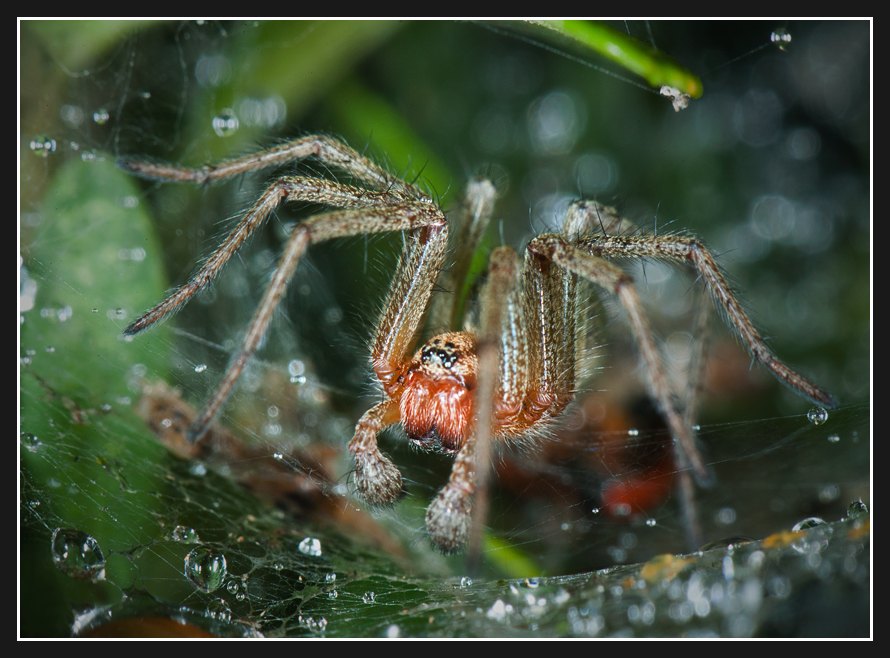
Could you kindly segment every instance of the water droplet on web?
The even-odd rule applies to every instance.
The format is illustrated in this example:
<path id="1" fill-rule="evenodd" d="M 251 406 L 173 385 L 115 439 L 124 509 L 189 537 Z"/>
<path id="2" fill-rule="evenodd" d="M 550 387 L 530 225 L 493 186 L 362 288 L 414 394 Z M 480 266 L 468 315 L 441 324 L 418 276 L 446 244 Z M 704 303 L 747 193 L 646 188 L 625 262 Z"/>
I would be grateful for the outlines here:
<path id="1" fill-rule="evenodd" d="M 201 478 L 207 474 L 207 467 L 203 464 L 199 462 L 195 462 L 190 465 L 188 469 L 190 473 Z"/>
<path id="2" fill-rule="evenodd" d="M 236 601 L 241 601 L 245 600 L 247 595 L 246 590 L 246 583 L 243 583 L 237 580 L 230 580 L 226 586 L 226 590 L 233 595 Z"/>
<path id="3" fill-rule="evenodd" d="M 846 514 L 847 518 L 854 519 L 864 516 L 868 514 L 868 509 L 865 503 L 863 503 L 860 498 L 859 500 L 852 502 L 848 507 Z"/>
<path id="4" fill-rule="evenodd" d="M 327 625 L 327 620 L 323 617 L 316 619 L 310 616 L 298 615 L 298 622 L 299 624 L 314 632 L 319 633 L 324 631 Z"/>
<path id="5" fill-rule="evenodd" d="M 33 452 L 37 450 L 40 446 L 40 442 L 39 438 L 35 435 L 31 433 L 25 432 L 20 432 L 20 444 L 29 450 Z"/>
<path id="6" fill-rule="evenodd" d="M 838 435 L 834 434 L 827 437 L 827 440 L 832 443 L 837 443 L 840 441 L 840 437 Z"/>
<path id="7" fill-rule="evenodd" d="M 321 542 L 315 538 L 308 537 L 303 539 L 298 546 L 298 550 L 303 554 L 315 557 L 321 556 L 322 552 Z"/>
<path id="8" fill-rule="evenodd" d="M 104 108 L 98 108 L 93 114 L 93 121 L 98 125 L 104 125 L 108 121 L 110 116 L 108 111 Z"/>
<path id="9" fill-rule="evenodd" d="M 809 517 L 799 522 L 792 527 L 792 532 L 797 532 L 808 529 L 816 527 L 822 525 L 826 525 L 826 522 L 822 519 L 818 517 Z"/>
<path id="10" fill-rule="evenodd" d="M 227 573 L 226 557 L 211 548 L 201 547 L 193 550 L 186 556 L 184 564 L 187 577 L 199 588 L 206 592 L 213 592 L 221 586 Z"/>
<path id="11" fill-rule="evenodd" d="M 179 541 L 192 543 L 196 543 L 200 541 L 197 531 L 195 529 L 181 525 L 177 525 L 171 534 L 172 539 L 175 541 Z"/>
<path id="12" fill-rule="evenodd" d="M 805 535 L 799 539 L 795 539 L 791 544 L 792 548 L 799 553 L 808 555 L 815 556 L 828 546 L 828 539 L 818 534 L 812 535 Z M 799 522 L 792 527 L 792 532 L 799 532 L 821 526 L 827 525 L 825 521 L 818 517 L 809 517 Z M 812 567 L 817 566 L 818 561 L 807 562 Z"/>
<path id="13" fill-rule="evenodd" d="M 47 157 L 56 150 L 56 144 L 55 140 L 43 134 L 33 137 L 30 143 L 30 148 L 34 154 L 40 157 Z"/>
<path id="14" fill-rule="evenodd" d="M 217 598 L 209 602 L 205 609 L 204 614 L 210 619 L 216 620 L 228 624 L 231 620 L 232 615 L 230 607 L 224 599 Z"/>
<path id="15" fill-rule="evenodd" d="M 771 33 L 770 40 L 782 51 L 787 51 L 792 40 L 791 34 L 785 28 L 778 28 Z"/>
<path id="16" fill-rule="evenodd" d="M 652 518 L 648 518 L 647 520 L 646 518 L 645 524 L 649 527 L 654 527 L 657 523 L 656 519 Z"/>
<path id="17" fill-rule="evenodd" d="M 52 536 L 52 555 L 54 563 L 59 570 L 68 575 L 75 578 L 97 581 L 105 578 L 105 559 L 97 541 L 91 536 L 81 531 L 75 529 L 57 528 Z"/>
<path id="18" fill-rule="evenodd" d="M 223 110 L 216 116 L 212 119 L 212 127 L 216 134 L 221 137 L 226 137 L 232 135 L 238 130 L 239 124 L 239 120 L 232 109 L 228 108 Z"/>
<path id="19" fill-rule="evenodd" d="M 513 606 L 504 602 L 503 600 L 497 599 L 491 607 L 486 612 L 486 617 L 499 621 L 504 621 L 509 613 L 513 611 Z"/>
<path id="20" fill-rule="evenodd" d="M 808 411 L 807 415 L 808 421 L 814 425 L 820 425 L 827 421 L 828 417 L 828 411 L 821 407 L 813 407 Z"/>

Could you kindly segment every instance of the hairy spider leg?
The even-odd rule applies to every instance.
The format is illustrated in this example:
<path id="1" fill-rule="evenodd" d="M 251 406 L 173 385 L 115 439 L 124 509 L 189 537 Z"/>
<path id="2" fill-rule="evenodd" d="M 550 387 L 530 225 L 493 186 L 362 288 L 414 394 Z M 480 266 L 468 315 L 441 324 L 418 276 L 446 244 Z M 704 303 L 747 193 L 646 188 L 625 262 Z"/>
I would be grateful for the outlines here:
<path id="1" fill-rule="evenodd" d="M 408 235 L 405 253 L 400 260 L 372 341 L 371 355 L 373 368 L 387 396 L 386 400 L 374 406 L 361 417 L 357 424 L 355 434 L 348 447 L 354 456 L 353 481 L 359 496 L 371 505 L 378 506 L 392 504 L 402 492 L 402 476 L 391 460 L 380 451 L 377 442 L 377 435 L 387 427 L 401 421 L 399 400 L 403 387 L 406 358 L 422 321 L 433 286 L 445 256 L 448 239 L 448 226 L 440 212 L 441 222 L 433 224 L 428 228 Z"/>
<path id="2" fill-rule="evenodd" d="M 424 227 L 444 227 L 444 217 L 433 204 L 421 203 L 407 203 L 403 201 L 398 205 L 333 212 L 312 217 L 299 224 L 294 228 L 274 275 L 250 324 L 246 335 L 238 352 L 230 363 L 225 375 L 213 396 L 189 430 L 189 440 L 195 442 L 204 435 L 213 419 L 227 399 L 241 375 L 245 366 L 256 350 L 267 328 L 302 255 L 308 246 L 332 239 L 386 232 L 404 231 Z M 365 193 L 364 198 L 374 197 L 377 193 Z"/>
<path id="3" fill-rule="evenodd" d="M 773 354 L 743 309 L 709 250 L 697 238 L 679 235 L 643 236 L 617 236 L 599 235 L 586 238 L 578 243 L 579 248 L 591 254 L 602 257 L 632 257 L 640 259 L 650 258 L 691 265 L 701 276 L 717 307 L 724 312 L 728 325 L 736 331 L 754 360 L 762 364 L 783 384 L 799 395 L 818 405 L 834 409 L 838 404 L 834 397 L 793 370 Z"/>
<path id="4" fill-rule="evenodd" d="M 198 171 L 127 160 L 120 163 L 125 169 L 146 177 L 206 182 L 236 175 L 244 171 L 273 165 L 286 160 L 314 155 L 329 165 L 338 167 L 366 181 L 384 187 L 383 191 L 371 191 L 322 179 L 285 176 L 272 183 L 222 244 L 186 283 L 126 328 L 124 334 L 131 335 L 138 333 L 175 312 L 215 278 L 228 261 L 251 235 L 264 224 L 269 215 L 280 203 L 290 201 L 310 201 L 346 209 L 306 219 L 293 230 L 275 273 L 255 314 L 242 344 L 213 396 L 190 429 L 189 438 L 195 442 L 205 434 L 210 423 L 223 405 L 260 342 L 303 253 L 309 244 L 336 238 L 375 233 L 410 230 L 426 226 L 445 225 L 445 218 L 430 198 L 412 186 L 387 176 L 379 167 L 350 149 L 329 138 L 312 136 L 272 150 L 273 157 L 250 156 Z"/>

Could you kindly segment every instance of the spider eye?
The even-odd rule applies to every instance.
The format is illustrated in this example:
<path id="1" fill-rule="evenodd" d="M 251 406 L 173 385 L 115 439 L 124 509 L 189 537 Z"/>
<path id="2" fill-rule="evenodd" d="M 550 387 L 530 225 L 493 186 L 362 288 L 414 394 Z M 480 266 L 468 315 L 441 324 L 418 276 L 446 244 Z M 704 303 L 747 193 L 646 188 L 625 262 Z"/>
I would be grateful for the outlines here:
<path id="1" fill-rule="evenodd" d="M 435 346 L 441 343 L 437 341 L 432 345 L 428 345 L 423 348 L 421 352 L 421 360 L 423 364 L 430 365 L 439 365 L 449 370 L 458 359 L 458 354 L 452 349 L 445 349 Z M 454 347 L 453 343 L 446 343 L 446 347 Z"/>

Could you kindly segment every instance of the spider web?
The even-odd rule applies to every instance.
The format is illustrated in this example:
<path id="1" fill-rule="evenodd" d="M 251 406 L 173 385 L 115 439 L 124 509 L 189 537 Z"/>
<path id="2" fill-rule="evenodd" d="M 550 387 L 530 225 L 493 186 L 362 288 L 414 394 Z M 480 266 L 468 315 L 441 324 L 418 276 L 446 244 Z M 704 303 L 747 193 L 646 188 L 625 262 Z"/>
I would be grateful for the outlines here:
<path id="1" fill-rule="evenodd" d="M 635 445 L 636 462 L 617 466 L 604 456 L 603 439 L 562 438 L 573 454 L 545 462 L 538 451 L 510 450 L 496 459 L 503 482 L 495 489 L 483 557 L 485 572 L 468 574 L 463 556 L 443 557 L 432 550 L 422 532 L 425 507 L 448 475 L 449 461 L 411 452 L 395 432 L 381 441 L 405 474 L 410 495 L 394 509 L 371 516 L 349 497 L 347 445 L 357 416 L 373 402 L 363 343 L 400 245 L 398 238 L 321 248 L 301 272 L 257 362 L 246 375 L 224 417 L 227 430 L 210 453 L 184 456 L 175 421 L 204 399 L 221 375 L 270 270 L 291 211 L 285 210 L 213 287 L 168 324 L 134 340 L 123 340 L 120 329 L 164 294 L 170 276 L 183 277 L 221 230 L 220 218 L 234 217 L 263 186 L 263 178 L 205 190 L 141 185 L 113 167 L 114 154 L 138 152 L 168 160 L 193 162 L 229 155 L 226 137 L 196 137 L 195 116 L 221 118 L 220 112 L 192 109 L 229 91 L 225 84 L 203 88 L 195 82 L 200 63 L 222 76 L 233 47 L 252 29 L 264 29 L 264 47 L 278 51 L 316 38 L 323 27 L 185 25 L 128 37 L 117 34 L 105 54 L 76 65 L 36 54 L 37 42 L 23 39 L 23 61 L 65 81 L 45 85 L 57 114 L 23 120 L 20 420 L 21 632 L 26 635 L 89 634 L 117 619 L 172 619 L 183 623 L 179 631 L 241 636 L 429 636 L 753 634 L 777 608 L 797 606 L 812 582 L 840 588 L 851 611 L 845 629 L 862 628 L 869 574 L 867 525 L 847 508 L 855 500 L 870 502 L 870 412 L 868 398 L 868 305 L 841 304 L 837 278 L 869 290 L 868 272 L 843 273 L 841 256 L 861 266 L 870 208 L 859 206 L 832 225 L 829 245 L 786 236 L 784 207 L 744 226 L 762 236 L 738 253 L 741 264 L 761 269 L 746 297 L 763 322 L 796 338 L 799 317 L 812 317 L 812 288 L 828 302 L 791 363 L 846 345 L 834 368 L 816 359 L 817 379 L 848 404 L 815 425 L 795 396 L 774 389 L 772 406 L 735 409 L 712 397 L 699 436 L 718 478 L 715 488 L 696 492 L 703 533 L 708 540 L 769 537 L 813 516 L 829 522 L 770 550 L 758 543 L 708 552 L 697 569 L 658 587 L 635 562 L 669 570 L 653 556 L 685 552 L 684 520 L 675 494 L 628 518 L 610 518 L 597 498 L 604 482 L 638 483 L 638 465 L 664 454 L 664 430 L 637 425 L 611 434 Z M 682 299 L 691 281 L 648 264 L 638 278 L 663 336 L 676 336 L 667 299 Z M 602 340 L 611 344 L 603 375 L 586 386 L 613 391 L 634 374 L 637 358 L 618 340 L 622 324 L 615 319 Z M 411 61 L 408 48 L 424 39 L 410 30 L 385 44 L 394 27 L 380 26 L 348 55 L 357 63 L 367 49 L 379 48 L 374 62 Z M 771 244 L 808 254 L 807 277 L 794 278 L 760 259 L 768 234 Z M 819 203 L 832 209 L 868 189 L 852 165 L 836 174 Z M 811 30 L 807 48 L 849 54 L 837 25 Z M 268 103 L 264 124 L 235 131 L 247 144 L 283 128 Z M 540 231 L 558 201 L 546 194 L 541 202 L 518 201 Z M 524 47 L 483 31 L 481 48 L 507 51 L 503 57 L 528 57 Z M 335 94 L 317 116 L 307 115 L 303 124 L 337 125 Z M 734 166 L 764 166 L 748 148 Z M 442 26 L 441 30 L 465 39 L 472 26 Z M 506 197 L 497 216 L 509 217 L 517 202 Z M 848 329 L 832 308 L 862 320 Z M 730 234 L 705 234 L 719 251 Z M 826 142 L 817 164 L 839 152 Z M 730 365 L 718 337 L 711 352 Z M 852 145 L 850 120 L 835 118 Z M 531 96 L 562 103 L 538 87 Z M 288 97 L 288 116 L 299 115 L 299 106 Z M 158 53 L 154 68 L 145 65 L 145 53 Z M 625 182 L 642 195 L 647 183 Z M 602 154 L 586 162 L 615 164 Z M 55 139 L 55 150 L 33 150 Z M 433 184 L 441 193 L 454 181 Z M 438 163 L 423 168 L 433 178 Z"/>

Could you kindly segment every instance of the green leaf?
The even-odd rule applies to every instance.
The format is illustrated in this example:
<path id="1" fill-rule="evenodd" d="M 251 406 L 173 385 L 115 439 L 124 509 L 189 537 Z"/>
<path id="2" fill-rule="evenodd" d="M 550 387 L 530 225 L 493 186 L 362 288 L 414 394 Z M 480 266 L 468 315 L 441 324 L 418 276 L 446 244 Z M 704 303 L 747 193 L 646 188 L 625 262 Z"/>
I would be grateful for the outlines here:
<path id="1" fill-rule="evenodd" d="M 664 86 L 672 87 L 694 98 L 702 97 L 703 87 L 700 77 L 678 62 L 650 45 L 605 24 L 593 21 L 571 20 L 562 21 L 537 21 L 533 24 L 542 27 L 541 34 L 546 36 L 549 30 L 569 38 L 580 45 L 596 52 L 633 73 L 642 77 L 654 88 L 658 89 Z"/>

